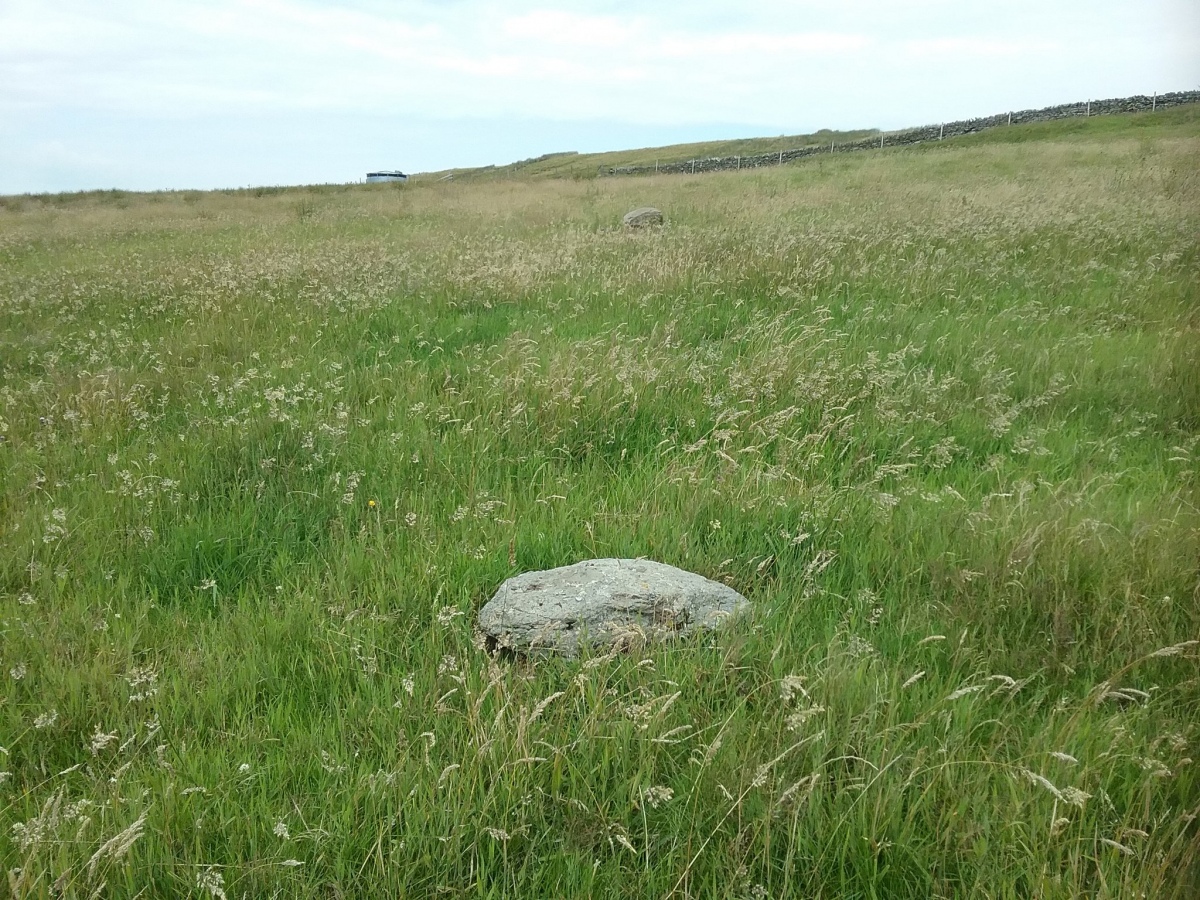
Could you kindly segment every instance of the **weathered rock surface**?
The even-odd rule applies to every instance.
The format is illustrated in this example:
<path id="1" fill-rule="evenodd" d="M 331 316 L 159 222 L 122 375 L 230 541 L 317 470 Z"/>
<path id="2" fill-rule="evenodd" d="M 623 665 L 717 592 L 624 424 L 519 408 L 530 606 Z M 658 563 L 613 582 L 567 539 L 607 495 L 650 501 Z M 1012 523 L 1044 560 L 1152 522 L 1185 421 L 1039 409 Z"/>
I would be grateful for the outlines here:
<path id="1" fill-rule="evenodd" d="M 735 590 L 710 579 L 662 563 L 638 559 L 596 559 L 550 570 L 525 573 L 507 580 L 479 613 L 478 624 L 490 651 L 505 650 L 520 652 L 555 652 L 573 656 L 582 647 L 634 647 L 643 642 L 719 627 L 749 606 L 748 601 Z"/>
<path id="2" fill-rule="evenodd" d="M 648 207 L 643 207 L 627 212 L 623 218 L 624 225 L 628 228 L 640 228 L 652 225 L 659 225 L 663 223 L 664 219 L 662 212 L 656 208 Z"/>

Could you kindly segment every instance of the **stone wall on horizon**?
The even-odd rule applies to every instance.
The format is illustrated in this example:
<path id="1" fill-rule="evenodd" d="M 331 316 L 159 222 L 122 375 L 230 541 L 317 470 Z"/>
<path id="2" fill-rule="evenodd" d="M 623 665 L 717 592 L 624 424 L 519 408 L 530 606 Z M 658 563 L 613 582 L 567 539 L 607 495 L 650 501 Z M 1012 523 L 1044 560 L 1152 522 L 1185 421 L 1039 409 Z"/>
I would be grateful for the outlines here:
<path id="1" fill-rule="evenodd" d="M 1125 98 L 1086 101 L 1012 112 L 885 133 L 845 143 L 813 146 L 760 155 L 701 158 L 652 166 L 629 166 L 601 168 L 600 175 L 686 174 L 777 165 L 815 155 L 910 145 L 974 133 L 1001 126 L 1092 116 L 1147 112 L 1200 102 L 1200 91 L 1183 91 L 1151 96 L 1141 95 Z"/>

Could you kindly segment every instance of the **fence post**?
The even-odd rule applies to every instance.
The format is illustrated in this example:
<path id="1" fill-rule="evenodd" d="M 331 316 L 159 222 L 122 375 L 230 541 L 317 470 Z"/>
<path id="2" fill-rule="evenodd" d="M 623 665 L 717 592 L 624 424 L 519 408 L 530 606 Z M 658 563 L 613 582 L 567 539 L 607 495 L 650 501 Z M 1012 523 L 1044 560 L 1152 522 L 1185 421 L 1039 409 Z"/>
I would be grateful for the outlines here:
<path id="1" fill-rule="evenodd" d="M 1152 112 L 1156 111 L 1157 92 L 1154 93 L 1152 100 Z"/>
<path id="2" fill-rule="evenodd" d="M 778 165 L 782 165 L 782 161 L 783 151 L 781 150 L 780 149 L 778 161 Z"/>
<path id="3" fill-rule="evenodd" d="M 884 149 L 884 135 L 881 134 L 880 141 L 880 149 Z"/>
<path id="4" fill-rule="evenodd" d="M 1088 100 L 1086 106 L 1085 117 L 1090 117 L 1090 100 Z"/>
<path id="5" fill-rule="evenodd" d="M 694 176 L 695 170 L 695 165 L 696 161 L 694 158 L 691 162 L 691 174 L 693 174 Z"/>
<path id="6" fill-rule="evenodd" d="M 1011 110 L 1008 114 L 1008 120 L 1007 124 L 1010 125 L 1012 124 L 1012 113 Z"/>
<path id="7" fill-rule="evenodd" d="M 944 123 L 942 123 L 940 127 L 939 138 L 941 141 L 944 137 Z"/>
<path id="8" fill-rule="evenodd" d="M 834 151 L 834 143 L 835 142 L 831 141 L 831 155 Z"/>
<path id="9" fill-rule="evenodd" d="M 655 173 L 658 174 L 659 170 L 659 161 L 660 160 L 656 159 L 655 164 Z"/>
<path id="10" fill-rule="evenodd" d="M 740 170 L 740 156 L 741 155 L 737 156 L 737 167 L 736 165 L 737 170 Z"/>

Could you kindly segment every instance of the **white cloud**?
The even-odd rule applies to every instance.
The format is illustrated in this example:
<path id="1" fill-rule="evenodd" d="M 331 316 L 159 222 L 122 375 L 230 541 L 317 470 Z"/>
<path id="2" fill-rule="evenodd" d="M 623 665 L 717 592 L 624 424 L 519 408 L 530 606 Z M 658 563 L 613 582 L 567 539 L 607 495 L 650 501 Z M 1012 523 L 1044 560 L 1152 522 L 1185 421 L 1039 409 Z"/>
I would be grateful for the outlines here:
<path id="1" fill-rule="evenodd" d="M 505 36 L 519 40 L 530 40 L 549 45 L 619 48 L 644 37 L 651 29 L 644 18 L 622 19 L 610 16 L 590 16 L 556 10 L 542 9 L 505 19 L 501 29 Z"/>
<path id="2" fill-rule="evenodd" d="M 1028 38 L 1023 40 L 970 37 L 945 37 L 941 38 L 906 41 L 902 44 L 904 52 L 911 56 L 943 58 L 1010 57 L 1035 56 L 1064 52 L 1062 41 L 1042 38 Z"/>
<path id="3" fill-rule="evenodd" d="M 794 54 L 818 55 L 853 54 L 868 48 L 873 41 L 865 34 L 811 33 L 735 33 L 703 35 L 672 35 L 663 39 L 658 47 L 665 56 L 678 58 L 699 57 L 709 61 L 735 57 L 746 63 L 763 62 L 765 58 L 772 58 L 775 63 L 795 62 Z"/>

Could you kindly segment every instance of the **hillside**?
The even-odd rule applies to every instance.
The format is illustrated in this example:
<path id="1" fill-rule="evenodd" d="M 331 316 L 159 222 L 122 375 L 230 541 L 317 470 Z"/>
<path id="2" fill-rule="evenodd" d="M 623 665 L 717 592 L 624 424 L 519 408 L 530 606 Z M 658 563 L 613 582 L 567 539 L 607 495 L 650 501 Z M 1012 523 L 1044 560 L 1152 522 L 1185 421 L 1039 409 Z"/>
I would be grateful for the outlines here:
<path id="1" fill-rule="evenodd" d="M 696 143 L 588 154 L 569 152 L 553 153 L 501 166 L 445 170 L 416 176 L 425 179 L 556 176 L 561 177 L 588 177 L 631 170 L 654 170 L 681 167 L 686 172 L 693 160 L 703 165 L 717 159 L 770 159 L 781 153 L 780 162 L 792 162 L 806 151 L 822 152 L 827 148 L 874 150 L 877 136 L 888 146 L 969 141 L 1006 143 L 1069 137 L 1075 135 L 1095 137 L 1141 127 L 1157 127 L 1152 123 L 1193 122 L 1200 113 L 1200 96 L 1194 92 L 1172 95 L 1184 105 L 1161 109 L 1151 114 L 1143 112 L 1085 116 L 1083 103 L 1017 113 L 1017 119 L 1004 124 L 1003 115 L 956 123 L 962 127 L 940 134 L 938 124 L 890 132 L 876 130 L 842 131 L 824 130 L 811 134 Z M 1124 101 L 1105 101 L 1112 109 L 1150 104 L 1149 97 Z M 1066 114 L 1072 118 L 1049 118 Z"/>
<path id="2" fill-rule="evenodd" d="M 456 177 L 588 177 L 596 175 L 598 170 L 631 165 L 653 165 L 657 162 L 676 163 L 697 158 L 768 153 L 808 146 L 826 146 L 832 141 L 849 141 L 879 133 L 875 130 L 837 131 L 823 129 L 815 133 L 680 144 L 660 147 L 592 153 L 561 152 L 503 165 L 461 169 L 451 169 L 419 174 L 418 178 L 444 178 L 447 174 Z"/>

